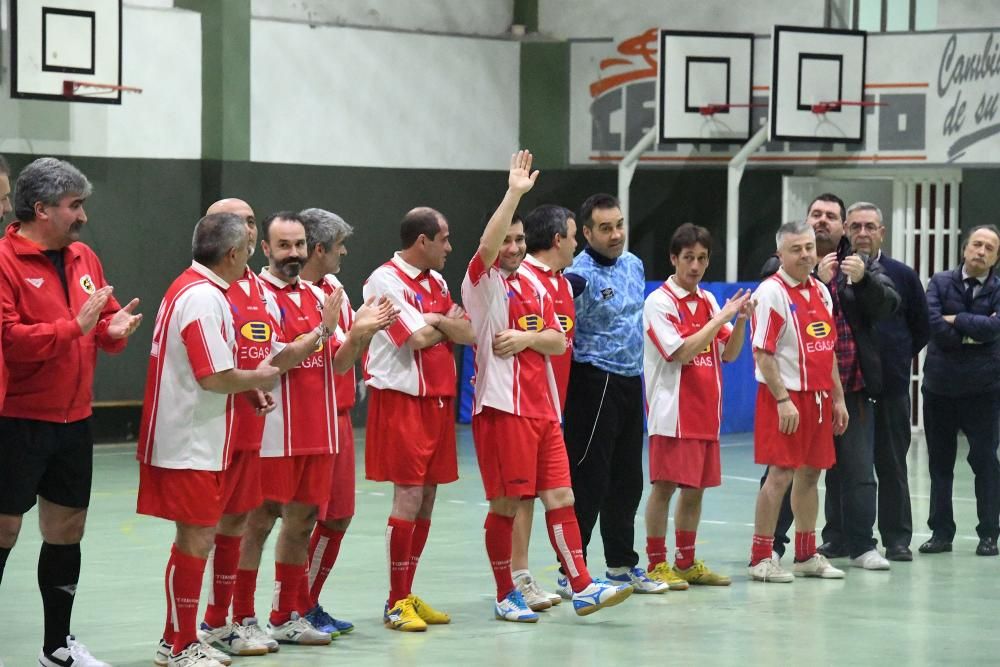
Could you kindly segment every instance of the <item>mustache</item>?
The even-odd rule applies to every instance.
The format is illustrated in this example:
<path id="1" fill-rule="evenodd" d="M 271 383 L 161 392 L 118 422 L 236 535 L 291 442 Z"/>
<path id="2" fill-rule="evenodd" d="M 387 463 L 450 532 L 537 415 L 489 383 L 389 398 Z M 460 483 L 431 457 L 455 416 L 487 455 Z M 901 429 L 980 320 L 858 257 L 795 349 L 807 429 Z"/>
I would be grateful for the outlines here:
<path id="1" fill-rule="evenodd" d="M 302 267 L 302 263 L 300 259 L 296 258 L 287 258 L 289 259 L 282 260 L 275 263 L 276 267 L 284 274 L 293 277 L 299 275 Z"/>

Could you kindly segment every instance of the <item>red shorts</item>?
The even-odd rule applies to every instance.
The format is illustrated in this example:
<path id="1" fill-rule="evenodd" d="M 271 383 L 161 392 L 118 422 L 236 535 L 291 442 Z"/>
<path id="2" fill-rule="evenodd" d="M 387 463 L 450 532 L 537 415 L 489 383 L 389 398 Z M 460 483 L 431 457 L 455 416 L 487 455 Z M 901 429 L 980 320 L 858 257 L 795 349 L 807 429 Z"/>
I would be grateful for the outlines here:
<path id="1" fill-rule="evenodd" d="M 285 457 L 269 457 L 261 459 L 262 473 L 262 491 L 264 499 L 283 504 L 291 502 L 317 506 L 319 510 L 319 515 L 323 515 L 329 496 L 331 475 L 335 454 L 315 454 Z"/>
<path id="2" fill-rule="evenodd" d="M 259 450 L 235 450 L 229 467 L 222 473 L 223 487 L 223 495 L 226 501 L 222 513 L 232 515 L 246 513 L 260 506 L 263 501 L 261 489 L 261 472 L 260 457 Z"/>
<path id="3" fill-rule="evenodd" d="M 721 472 L 720 445 L 718 440 L 689 439 L 658 435 L 650 435 L 649 440 L 649 459 L 650 477 L 652 482 L 663 481 L 675 483 L 682 487 L 702 489 L 721 485 Z"/>
<path id="4" fill-rule="evenodd" d="M 472 427 L 478 462 L 488 501 L 500 497 L 531 498 L 541 491 L 571 486 L 568 458 L 562 432 L 558 422 L 537 418 L 523 417 L 487 407 L 472 417 Z"/>
<path id="5" fill-rule="evenodd" d="M 166 468 L 140 463 L 140 476 L 137 505 L 137 513 L 157 517 L 181 523 L 200 526 L 216 526 L 221 518 L 226 501 L 224 497 L 224 471 L 210 471 Z"/>
<path id="6" fill-rule="evenodd" d="M 334 457 L 329 498 L 326 508 L 325 515 L 321 513 L 320 520 L 331 520 L 351 518 L 355 512 L 355 457 L 353 429 L 349 412 L 338 414 L 337 422 L 339 445 L 339 451 Z"/>
<path id="7" fill-rule="evenodd" d="M 801 392 L 792 391 L 788 393 L 799 413 L 799 426 L 793 434 L 784 434 L 779 431 L 779 421 L 776 401 L 765 384 L 759 384 L 755 412 L 755 426 L 754 437 L 755 459 L 757 463 L 792 469 L 808 466 L 818 469 L 829 469 L 835 462 L 835 453 L 832 423 L 832 402 L 828 392 L 807 391 Z"/>
<path id="8" fill-rule="evenodd" d="M 415 397 L 398 391 L 370 388 L 365 451 L 366 478 L 373 481 L 390 481 L 397 485 L 414 486 L 445 484 L 458 480 L 457 452 L 455 434 L 455 417 L 452 397 Z"/>

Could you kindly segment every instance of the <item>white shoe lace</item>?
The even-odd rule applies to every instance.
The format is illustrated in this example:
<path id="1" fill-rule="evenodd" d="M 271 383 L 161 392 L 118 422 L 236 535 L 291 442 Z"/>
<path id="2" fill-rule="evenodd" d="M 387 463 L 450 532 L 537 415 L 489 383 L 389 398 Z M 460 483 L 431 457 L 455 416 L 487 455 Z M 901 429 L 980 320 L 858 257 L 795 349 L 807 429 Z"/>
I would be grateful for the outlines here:
<path id="1" fill-rule="evenodd" d="M 266 645 L 271 638 L 263 629 L 259 624 L 255 623 L 245 625 L 241 625 L 244 636 L 247 640 L 254 643 Z"/>

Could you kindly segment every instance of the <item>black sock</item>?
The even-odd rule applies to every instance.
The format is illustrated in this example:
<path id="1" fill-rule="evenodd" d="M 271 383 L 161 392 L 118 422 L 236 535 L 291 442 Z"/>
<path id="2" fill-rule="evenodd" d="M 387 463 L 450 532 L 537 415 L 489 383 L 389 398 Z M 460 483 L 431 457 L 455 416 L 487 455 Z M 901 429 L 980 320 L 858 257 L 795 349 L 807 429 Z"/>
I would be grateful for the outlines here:
<path id="1" fill-rule="evenodd" d="M 11 552 L 11 548 L 6 548 L 0 547 L 0 583 L 2 583 L 3 575 L 5 567 L 8 557 Z"/>
<path id="2" fill-rule="evenodd" d="M 56 545 L 43 542 L 40 550 L 38 562 L 38 583 L 42 598 L 44 613 L 44 638 L 43 649 L 45 653 L 50 654 L 65 645 L 67 636 L 70 632 L 70 622 L 73 603 L 80 572 L 81 553 L 79 544 L 65 545 Z"/>

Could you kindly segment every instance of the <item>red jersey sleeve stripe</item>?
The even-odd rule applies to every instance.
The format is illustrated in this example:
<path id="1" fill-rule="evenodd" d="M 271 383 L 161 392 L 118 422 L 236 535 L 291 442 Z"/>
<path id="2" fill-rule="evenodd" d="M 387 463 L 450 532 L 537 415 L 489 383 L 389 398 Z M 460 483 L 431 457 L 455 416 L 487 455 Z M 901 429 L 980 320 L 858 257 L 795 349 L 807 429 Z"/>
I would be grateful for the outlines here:
<path id="1" fill-rule="evenodd" d="M 672 357 L 667 353 L 662 344 L 656 335 L 652 326 L 647 327 L 647 334 L 652 342 L 663 358 L 667 361 L 672 361 Z"/>
<path id="2" fill-rule="evenodd" d="M 202 379 L 215 373 L 216 371 L 212 362 L 211 355 L 200 321 L 196 320 L 187 325 L 181 333 L 182 339 L 187 351 L 187 355 L 196 379 Z"/>
<path id="3" fill-rule="evenodd" d="M 468 269 L 469 278 L 473 285 L 477 285 L 481 279 L 487 272 L 487 268 L 479 252 L 477 251 L 470 262 Z"/>
<path id="4" fill-rule="evenodd" d="M 407 327 L 402 318 L 397 318 L 396 322 L 385 330 L 393 345 L 398 348 L 405 344 L 408 339 L 412 334 L 412 331 Z"/>
<path id="5" fill-rule="evenodd" d="M 769 353 L 774 354 L 777 348 L 777 342 L 785 322 L 784 318 L 774 310 L 770 310 L 764 335 L 763 344 L 759 349 Z"/>

